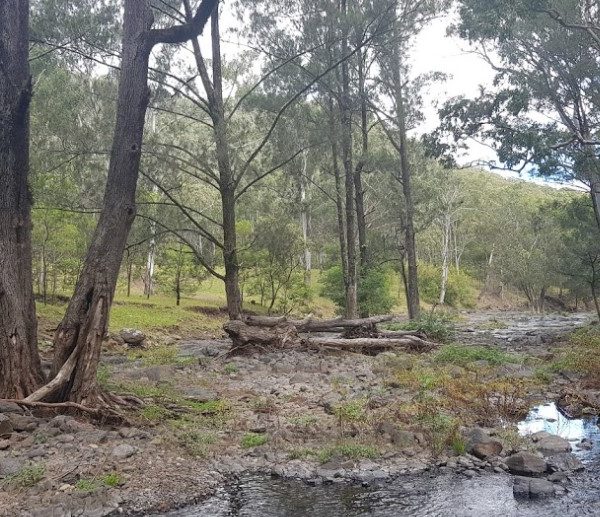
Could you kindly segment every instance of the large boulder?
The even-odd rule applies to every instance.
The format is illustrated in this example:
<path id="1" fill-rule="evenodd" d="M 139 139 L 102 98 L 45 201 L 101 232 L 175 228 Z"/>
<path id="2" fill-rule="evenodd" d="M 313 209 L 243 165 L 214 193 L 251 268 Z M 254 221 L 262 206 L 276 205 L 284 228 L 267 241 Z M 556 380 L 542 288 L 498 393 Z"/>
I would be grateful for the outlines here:
<path id="1" fill-rule="evenodd" d="M 146 339 L 146 335 L 139 330 L 133 329 L 122 329 L 119 334 L 119 336 L 126 344 L 136 346 L 141 346 Z"/>
<path id="2" fill-rule="evenodd" d="M 513 493 L 516 498 L 540 499 L 554 496 L 556 492 L 556 488 L 553 483 L 545 479 L 532 478 L 534 479 L 523 477 L 515 477 L 513 488 Z"/>
<path id="3" fill-rule="evenodd" d="M 537 449 L 545 456 L 550 456 L 562 453 L 571 452 L 572 449 L 570 444 L 567 440 L 556 435 L 548 435 L 538 440 L 536 444 Z"/>
<path id="4" fill-rule="evenodd" d="M 18 413 L 11 413 L 7 415 L 11 422 L 13 427 L 14 431 L 19 432 L 29 432 L 33 431 L 38 428 L 40 421 L 36 418 L 31 416 L 16 414 Z"/>
<path id="5" fill-rule="evenodd" d="M 491 441 L 478 443 L 473 446 L 471 450 L 471 453 L 478 458 L 484 460 L 489 458 L 496 457 L 501 453 L 503 449 L 503 445 L 499 442 L 495 440 L 489 440 Z"/>
<path id="6" fill-rule="evenodd" d="M 584 465 L 578 457 L 571 453 L 561 453 L 559 454 L 553 455 L 546 458 L 547 464 L 550 470 L 554 472 L 572 472 L 584 470 Z"/>
<path id="7" fill-rule="evenodd" d="M 0 413 L 17 413 L 21 414 L 24 412 L 22 408 L 18 404 L 11 402 L 4 402 L 0 401 Z"/>
<path id="8" fill-rule="evenodd" d="M 529 452 L 524 451 L 515 454 L 507 458 L 505 462 L 510 472 L 514 474 L 525 476 L 540 476 L 547 471 L 547 464 L 544 459 Z"/>
<path id="9" fill-rule="evenodd" d="M 4 415 L 5 414 L 0 414 L 0 437 L 3 437 L 10 436 L 14 430 L 13 427 L 12 423 L 8 416 Z"/>

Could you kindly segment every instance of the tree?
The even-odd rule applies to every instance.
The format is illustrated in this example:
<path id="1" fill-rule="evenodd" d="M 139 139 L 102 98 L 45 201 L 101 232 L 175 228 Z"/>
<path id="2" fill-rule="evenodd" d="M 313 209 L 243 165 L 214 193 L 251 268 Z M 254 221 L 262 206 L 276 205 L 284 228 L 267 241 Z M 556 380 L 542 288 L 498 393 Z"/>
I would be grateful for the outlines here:
<path id="1" fill-rule="evenodd" d="M 198 35 L 208 20 L 216 4 L 217 0 L 206 0 L 201 3 L 193 18 L 185 24 L 162 29 L 153 29 L 152 10 L 147 0 L 124 0 L 123 44 L 117 106 L 117 117 L 102 211 L 73 296 L 70 301 L 65 315 L 56 332 L 54 342 L 55 347 L 51 381 L 26 399 L 30 401 L 48 400 L 71 401 L 95 404 L 103 400 L 95 378 L 100 357 L 102 340 L 106 332 L 109 313 L 129 232 L 136 214 L 135 199 L 147 105 L 149 101 L 148 70 L 150 53 L 155 46 L 162 43 L 182 43 Z"/>
<path id="2" fill-rule="evenodd" d="M 28 62 L 29 0 L 8 0 L 0 3 L 0 397 L 24 397 L 34 391 L 44 381 L 37 346 L 37 327 L 32 283 L 31 216 L 31 198 L 28 185 L 29 165 L 29 110 L 32 93 L 32 86 Z"/>
<path id="3" fill-rule="evenodd" d="M 590 24 L 595 8 L 592 3 L 575 0 L 462 0 L 460 4 L 460 22 L 456 28 L 459 35 L 479 45 L 481 55 L 496 70 L 495 88 L 482 91 L 477 100 L 455 99 L 442 109 L 443 130 L 452 133 L 456 142 L 464 143 L 466 138 L 476 137 L 492 145 L 498 156 L 500 167 L 568 180 L 577 179 L 587 185 L 593 202 L 597 220 L 600 227 L 600 164 L 597 157 L 600 126 L 600 108 L 597 79 L 600 69 L 597 28 Z"/>

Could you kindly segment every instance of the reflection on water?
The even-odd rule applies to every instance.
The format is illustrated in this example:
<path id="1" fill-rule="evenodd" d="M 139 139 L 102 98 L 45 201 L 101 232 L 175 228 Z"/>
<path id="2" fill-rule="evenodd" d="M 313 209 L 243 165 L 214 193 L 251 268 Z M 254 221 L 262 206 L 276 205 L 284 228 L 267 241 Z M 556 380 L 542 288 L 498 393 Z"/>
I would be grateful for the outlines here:
<path id="1" fill-rule="evenodd" d="M 586 464 L 586 473 L 575 476 L 567 494 L 563 497 L 537 501 L 516 501 L 512 492 L 512 478 L 506 475 L 486 474 L 469 479 L 458 474 L 403 476 L 391 482 L 365 487 L 341 483 L 331 485 L 309 486 L 301 482 L 256 475 L 247 476 L 221 490 L 219 494 L 200 505 L 170 513 L 168 517 L 393 517 L 403 516 L 424 517 L 559 517 L 600 516 L 600 450 L 598 446 L 600 434 L 596 419 L 570 420 L 560 413 L 554 404 L 547 404 L 533 409 L 525 421 L 519 424 L 519 431 L 525 435 L 540 431 L 557 434 L 573 442 L 575 450 Z M 576 446 L 584 437 L 595 443 L 592 451 L 577 450 Z"/>
<path id="2" fill-rule="evenodd" d="M 570 441 L 574 452 L 579 455 L 584 459 L 590 456 L 596 456 L 600 450 L 600 429 L 598 426 L 598 418 L 594 417 L 582 419 L 570 419 L 560 412 L 555 403 L 549 403 L 536 407 L 531 411 L 526 419 L 518 424 L 519 432 L 523 435 L 527 435 L 542 431 L 558 435 Z M 581 450 L 578 446 L 583 439 L 589 439 L 594 445 L 593 451 Z"/>

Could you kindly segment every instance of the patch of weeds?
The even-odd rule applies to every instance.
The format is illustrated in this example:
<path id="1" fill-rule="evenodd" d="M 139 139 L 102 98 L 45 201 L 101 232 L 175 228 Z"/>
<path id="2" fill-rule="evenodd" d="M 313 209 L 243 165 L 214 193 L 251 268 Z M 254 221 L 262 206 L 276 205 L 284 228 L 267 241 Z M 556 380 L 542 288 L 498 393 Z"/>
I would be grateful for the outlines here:
<path id="1" fill-rule="evenodd" d="M 33 436 L 33 440 L 36 445 L 39 445 L 47 443 L 49 438 L 47 435 L 42 432 L 38 431 Z"/>
<path id="2" fill-rule="evenodd" d="M 467 444 L 464 438 L 459 433 L 455 433 L 457 434 L 452 438 L 450 445 L 454 453 L 458 456 L 464 455 L 467 451 Z"/>
<path id="3" fill-rule="evenodd" d="M 590 387 L 600 387 L 600 329 L 596 327 L 589 327 L 575 331 L 569 339 L 568 348 L 554 364 L 553 367 L 555 371 L 568 370 L 574 371 L 585 375 L 587 382 Z"/>
<path id="4" fill-rule="evenodd" d="M 40 482 L 44 477 L 45 473 L 45 469 L 44 465 L 38 464 L 34 464 L 23 467 L 18 473 L 6 478 L 5 482 L 10 485 L 21 488 L 29 488 L 34 486 Z"/>
<path id="5" fill-rule="evenodd" d="M 320 450 L 317 455 L 317 459 L 322 463 L 326 463 L 334 458 L 338 458 L 355 460 L 366 459 L 373 459 L 379 457 L 380 453 L 378 449 L 374 446 L 354 443 L 341 443 Z"/>
<path id="6" fill-rule="evenodd" d="M 137 383 L 130 382 L 124 383 L 115 386 L 115 390 L 131 394 L 141 398 L 151 398 L 171 401 L 175 399 L 176 395 L 173 388 L 170 384 L 162 384 L 155 386 L 143 383 Z"/>
<path id="7" fill-rule="evenodd" d="M 314 415 L 298 415 L 300 416 L 293 417 L 288 420 L 290 424 L 302 428 L 308 428 L 314 426 L 318 422 L 318 418 Z"/>
<path id="8" fill-rule="evenodd" d="M 288 457 L 290 460 L 305 459 L 311 458 L 318 457 L 319 452 L 314 449 L 308 448 L 296 448 L 288 451 Z"/>
<path id="9" fill-rule="evenodd" d="M 148 420 L 153 421 L 161 421 L 168 417 L 172 413 L 164 407 L 157 405 L 150 405 L 146 406 L 140 410 L 140 415 Z"/>
<path id="10" fill-rule="evenodd" d="M 517 429 L 513 427 L 501 429 L 497 432 L 497 436 L 504 446 L 506 452 L 510 453 L 519 451 L 519 450 L 532 448 L 531 442 L 525 437 L 520 435 Z"/>
<path id="11" fill-rule="evenodd" d="M 224 372 L 228 375 L 235 374 L 239 372 L 239 368 L 238 367 L 235 363 L 228 363 L 224 365 Z"/>
<path id="12" fill-rule="evenodd" d="M 455 329 L 451 317 L 441 314 L 430 314 L 419 319 L 397 324 L 388 325 L 389 330 L 406 330 L 424 333 L 429 339 L 444 343 L 450 341 L 454 335 Z"/>
<path id="13" fill-rule="evenodd" d="M 500 330 L 509 328 L 509 326 L 506 322 L 496 319 L 498 318 L 494 318 L 478 326 L 479 330 Z"/>
<path id="14" fill-rule="evenodd" d="M 454 417 L 437 412 L 432 414 L 429 410 L 417 416 L 418 420 L 426 434 L 430 445 L 434 454 L 439 455 L 449 446 L 456 450 L 455 448 L 465 447 L 464 443 L 461 443 L 459 432 L 460 422 Z"/>
<path id="15" fill-rule="evenodd" d="M 346 424 L 364 422 L 366 419 L 366 400 L 351 400 L 338 405 L 333 408 L 333 414 L 337 417 L 341 435 L 343 436 Z"/>
<path id="16" fill-rule="evenodd" d="M 123 484 L 123 479 L 118 473 L 114 472 L 106 475 L 102 478 L 102 483 L 106 486 L 110 488 L 116 487 L 117 486 Z"/>
<path id="17" fill-rule="evenodd" d="M 510 363 L 519 364 L 523 362 L 523 358 L 517 355 L 509 354 L 495 348 L 478 346 L 446 345 L 439 350 L 435 356 L 435 361 L 439 363 L 463 366 L 476 361 L 486 361 L 492 365 L 501 365 Z"/>
<path id="18" fill-rule="evenodd" d="M 267 443 L 268 439 L 267 435 L 259 433 L 247 433 L 242 437 L 241 444 L 242 447 L 247 449 L 256 447 L 261 446 Z"/>
<path id="19" fill-rule="evenodd" d="M 204 402 L 188 401 L 184 401 L 183 404 L 194 412 L 198 413 L 202 415 L 215 415 L 225 413 L 231 410 L 231 405 L 228 400 L 223 400 L 219 399 L 219 400 L 208 401 Z"/>
<path id="20" fill-rule="evenodd" d="M 172 365 L 179 365 L 181 366 L 193 364 L 197 361 L 192 357 L 179 356 L 179 351 L 177 347 L 164 345 L 163 346 L 153 347 L 146 350 L 135 351 L 129 352 L 128 357 L 131 360 L 141 360 L 143 365 L 147 367 L 153 366 Z"/>
<path id="21" fill-rule="evenodd" d="M 92 492 L 98 489 L 99 485 L 98 481 L 94 479 L 90 479 L 82 478 L 76 482 L 75 487 L 78 490 L 82 492 Z"/>
<path id="22" fill-rule="evenodd" d="M 262 413 L 266 414 L 275 413 L 277 409 L 277 405 L 275 401 L 271 398 L 267 397 L 258 397 L 251 402 L 252 410 L 257 413 Z"/>
<path id="23" fill-rule="evenodd" d="M 215 434 L 209 432 L 197 431 L 188 431 L 183 433 L 178 434 L 177 438 L 180 445 L 183 448 L 191 455 L 197 457 L 206 457 L 209 452 L 209 446 L 213 444 L 218 440 Z"/>

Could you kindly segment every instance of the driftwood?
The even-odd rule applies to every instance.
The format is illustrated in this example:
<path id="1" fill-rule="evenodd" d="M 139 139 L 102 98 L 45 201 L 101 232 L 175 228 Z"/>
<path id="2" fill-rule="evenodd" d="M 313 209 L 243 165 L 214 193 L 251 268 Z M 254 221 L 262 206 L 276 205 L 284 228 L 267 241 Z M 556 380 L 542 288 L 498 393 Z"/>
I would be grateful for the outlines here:
<path id="1" fill-rule="evenodd" d="M 437 345 L 427 340 L 422 333 L 406 331 L 377 331 L 376 322 L 389 321 L 389 315 L 359 320 L 345 320 L 339 319 L 326 321 L 306 320 L 299 322 L 290 321 L 284 318 L 272 318 L 256 317 L 248 318 L 244 321 L 228 321 L 223 328 L 233 342 L 233 346 L 229 353 L 255 348 L 281 349 L 295 347 L 305 347 L 311 349 L 333 349 L 359 352 L 372 355 L 389 350 L 400 349 L 415 353 L 426 353 L 434 349 Z M 340 338 L 303 337 L 299 334 L 307 332 L 306 328 L 315 329 L 327 329 L 338 328 L 344 330 Z"/>
<path id="2" fill-rule="evenodd" d="M 300 333 L 309 332 L 328 332 L 339 333 L 351 328 L 370 327 L 375 327 L 377 324 L 387 322 L 392 320 L 394 316 L 388 315 L 367 318 L 348 320 L 342 318 L 338 318 L 327 320 L 320 320 L 314 319 L 310 316 L 303 320 L 290 320 L 286 317 L 278 317 L 246 316 L 243 321 L 249 326 L 271 328 L 285 325 L 295 327 Z"/>

